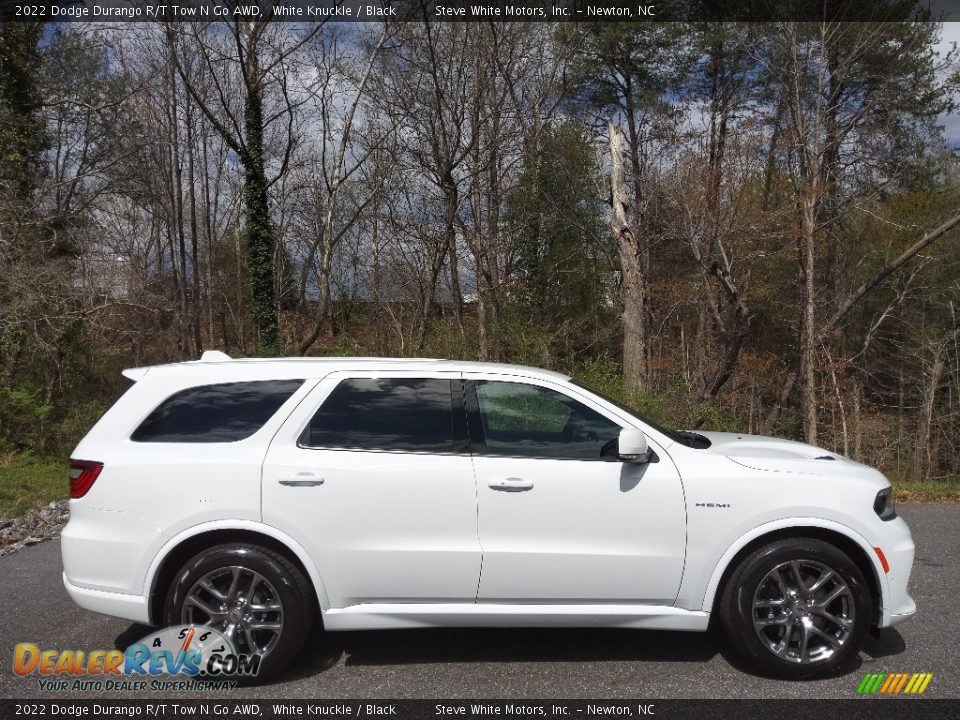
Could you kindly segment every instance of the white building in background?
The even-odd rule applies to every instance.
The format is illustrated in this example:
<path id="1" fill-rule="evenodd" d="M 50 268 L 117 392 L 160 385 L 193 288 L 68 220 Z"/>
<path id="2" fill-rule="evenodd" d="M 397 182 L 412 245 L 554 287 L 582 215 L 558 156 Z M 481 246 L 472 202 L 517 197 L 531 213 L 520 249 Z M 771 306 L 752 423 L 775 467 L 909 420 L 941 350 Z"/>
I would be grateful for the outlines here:
<path id="1" fill-rule="evenodd" d="M 78 261 L 75 282 L 76 287 L 86 293 L 105 297 L 114 301 L 123 301 L 129 299 L 132 285 L 131 281 L 132 263 L 128 256 L 106 251 L 95 251 L 82 254 Z"/>

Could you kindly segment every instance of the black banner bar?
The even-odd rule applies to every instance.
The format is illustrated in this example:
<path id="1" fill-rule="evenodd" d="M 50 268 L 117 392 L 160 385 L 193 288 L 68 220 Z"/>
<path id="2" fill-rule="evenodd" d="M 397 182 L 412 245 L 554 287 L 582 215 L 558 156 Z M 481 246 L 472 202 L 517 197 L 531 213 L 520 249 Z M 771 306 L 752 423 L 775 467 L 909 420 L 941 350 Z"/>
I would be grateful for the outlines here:
<path id="1" fill-rule="evenodd" d="M 634 699 L 624 700 L 528 700 L 354 700 L 250 700 L 237 697 L 194 700 L 167 699 L 141 700 L 0 700 L 0 718 L 96 718 L 107 720 L 126 718 L 158 718 L 164 720 L 215 720 L 219 718 L 234 720 L 277 720 L 285 718 L 328 718 L 420 720 L 434 718 L 462 718 L 469 720 L 500 718 L 511 720 L 569 720 L 583 718 L 648 718 L 652 720 L 766 720 L 788 716 L 826 720 L 951 720 L 960 716 L 960 700 L 912 699 L 901 698 L 838 700 L 681 700 Z"/>
<path id="2" fill-rule="evenodd" d="M 197 22 L 241 19 L 268 19 L 281 22 L 375 22 L 384 20 L 446 22 L 682 22 L 851 21 L 960 20 L 960 0 L 246 0 L 14 0 L 0 0 L 0 21 L 88 22 Z"/>

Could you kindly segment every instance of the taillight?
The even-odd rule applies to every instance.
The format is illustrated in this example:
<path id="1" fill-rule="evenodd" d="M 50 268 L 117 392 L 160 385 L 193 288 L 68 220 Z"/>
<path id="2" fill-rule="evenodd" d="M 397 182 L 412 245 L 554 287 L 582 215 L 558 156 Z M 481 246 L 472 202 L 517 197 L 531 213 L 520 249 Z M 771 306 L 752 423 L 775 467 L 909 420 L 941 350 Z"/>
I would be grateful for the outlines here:
<path id="1" fill-rule="evenodd" d="M 70 491 L 70 498 L 75 499 L 82 498 L 90 489 L 100 473 L 103 467 L 103 463 L 94 461 L 78 460 L 71 459 L 69 463 Z"/>

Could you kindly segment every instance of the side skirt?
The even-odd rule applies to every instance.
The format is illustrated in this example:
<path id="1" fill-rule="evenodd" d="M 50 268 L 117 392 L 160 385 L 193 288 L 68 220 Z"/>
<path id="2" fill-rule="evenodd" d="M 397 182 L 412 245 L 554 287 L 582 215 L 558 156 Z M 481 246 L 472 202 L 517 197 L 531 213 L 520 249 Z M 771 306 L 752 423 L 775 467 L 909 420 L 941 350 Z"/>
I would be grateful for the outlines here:
<path id="1" fill-rule="evenodd" d="M 325 630 L 363 630 L 442 627 L 603 627 L 695 631 L 706 631 L 709 621 L 709 612 L 691 611 L 670 606 L 573 604 L 567 605 L 502 604 L 482 603 L 416 604 L 399 603 L 392 604 L 370 603 L 330 609 L 322 613 Z"/>

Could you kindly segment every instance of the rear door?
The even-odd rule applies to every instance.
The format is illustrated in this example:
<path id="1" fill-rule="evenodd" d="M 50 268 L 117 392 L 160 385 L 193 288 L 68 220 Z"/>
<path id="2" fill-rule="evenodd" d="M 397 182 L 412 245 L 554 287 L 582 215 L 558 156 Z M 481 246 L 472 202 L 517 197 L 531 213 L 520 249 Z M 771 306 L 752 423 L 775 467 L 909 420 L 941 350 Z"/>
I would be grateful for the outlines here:
<path id="1" fill-rule="evenodd" d="M 415 374 L 398 372 L 336 373 L 322 381 L 285 423 L 270 446 L 263 469 L 263 519 L 300 542 L 314 559 L 333 608 L 375 602 L 474 602 L 479 579 L 481 554 L 477 531 L 476 491 L 466 431 L 460 373 Z"/>

